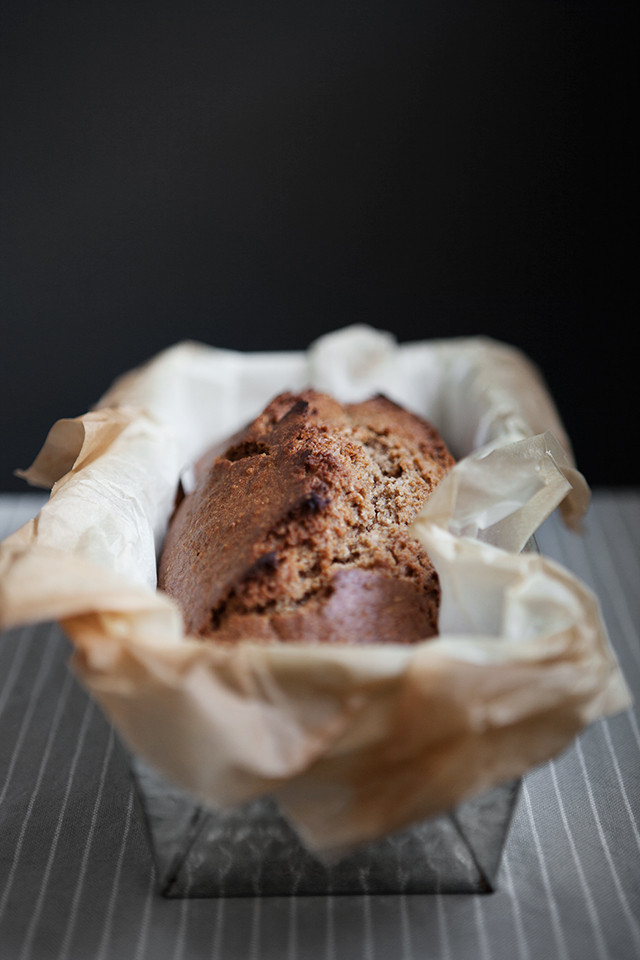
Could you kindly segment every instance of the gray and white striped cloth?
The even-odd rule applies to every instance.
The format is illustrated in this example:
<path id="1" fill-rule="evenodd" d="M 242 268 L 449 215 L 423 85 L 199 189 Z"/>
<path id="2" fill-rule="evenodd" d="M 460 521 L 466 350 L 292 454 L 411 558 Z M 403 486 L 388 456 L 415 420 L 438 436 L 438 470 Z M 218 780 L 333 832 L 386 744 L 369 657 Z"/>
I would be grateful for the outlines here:
<path id="1" fill-rule="evenodd" d="M 0 637 L 0 960 L 554 960 L 624 960 L 640 957 L 640 636 L 640 490 L 595 491 L 584 537 L 572 535 L 552 516 L 536 535 L 540 550 L 574 571 L 598 593 L 614 648 L 636 700 L 635 709 L 592 725 L 562 757 L 531 772 L 525 779 L 504 854 L 497 893 L 483 895 L 438 895 L 172 900 L 157 897 L 146 834 L 130 779 L 126 753 L 108 723 L 67 670 L 70 646 L 57 627 L 50 624 L 10 631 Z M 4 536 L 38 511 L 42 496 L 0 495 L 0 536 Z"/>

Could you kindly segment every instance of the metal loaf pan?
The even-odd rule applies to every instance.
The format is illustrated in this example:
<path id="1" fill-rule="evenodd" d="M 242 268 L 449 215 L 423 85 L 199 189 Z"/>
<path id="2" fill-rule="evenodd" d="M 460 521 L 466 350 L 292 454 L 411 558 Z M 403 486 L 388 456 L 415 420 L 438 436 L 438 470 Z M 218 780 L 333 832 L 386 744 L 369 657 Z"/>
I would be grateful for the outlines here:
<path id="1" fill-rule="evenodd" d="M 232 897 L 348 894 L 475 893 L 495 891 L 501 855 L 515 805 L 520 781 L 513 781 L 456 807 L 453 811 L 385 837 L 328 866 L 305 849 L 273 800 L 264 798 L 231 810 L 217 811 L 202 808 L 137 758 L 132 758 L 131 767 L 140 800 L 155 861 L 159 893 L 167 897 Z"/>
<path id="2" fill-rule="evenodd" d="M 454 810 L 383 838 L 360 849 L 330 866 L 319 860 L 303 846 L 273 800 L 267 797 L 231 810 L 215 811 L 203 808 L 136 757 L 132 757 L 131 768 L 156 865 L 159 892 L 166 897 L 245 897 L 258 896 L 461 893 L 487 893 L 495 890 L 502 852 L 513 814 L 521 781 L 516 779 L 457 806 Z M 538 552 L 536 540 L 532 536 L 523 551 Z"/>

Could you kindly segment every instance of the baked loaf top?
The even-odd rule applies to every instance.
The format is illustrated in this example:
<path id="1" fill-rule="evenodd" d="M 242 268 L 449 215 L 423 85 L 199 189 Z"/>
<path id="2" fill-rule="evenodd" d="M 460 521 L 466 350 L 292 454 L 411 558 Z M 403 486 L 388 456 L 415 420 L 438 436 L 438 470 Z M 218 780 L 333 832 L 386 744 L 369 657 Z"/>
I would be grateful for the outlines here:
<path id="1" fill-rule="evenodd" d="M 253 423 L 201 462 L 196 489 L 179 504 L 168 531 L 159 566 L 159 587 L 178 602 L 189 634 L 218 641 L 387 642 L 415 642 L 436 634 L 440 587 L 434 569 L 421 544 L 406 529 L 428 496 L 454 462 L 436 428 L 381 396 L 360 403 L 342 405 L 328 395 L 309 390 L 297 395 L 280 394 Z"/>

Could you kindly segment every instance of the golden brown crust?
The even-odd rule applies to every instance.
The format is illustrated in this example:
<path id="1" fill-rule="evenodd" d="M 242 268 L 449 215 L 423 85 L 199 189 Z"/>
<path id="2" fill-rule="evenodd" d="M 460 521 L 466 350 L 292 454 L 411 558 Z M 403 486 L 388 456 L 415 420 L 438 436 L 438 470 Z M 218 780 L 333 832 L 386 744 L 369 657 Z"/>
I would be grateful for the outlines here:
<path id="1" fill-rule="evenodd" d="M 231 642 L 244 638 L 261 641 L 302 640 L 309 642 L 413 642 L 436 633 L 439 590 L 436 573 L 421 545 L 407 534 L 407 526 L 454 461 L 434 427 L 383 397 L 345 406 L 326 395 L 309 390 L 297 395 L 281 394 L 252 424 L 235 436 L 220 456 L 203 461 L 197 489 L 179 505 L 168 533 L 159 568 L 159 586 L 180 604 L 188 633 Z"/>

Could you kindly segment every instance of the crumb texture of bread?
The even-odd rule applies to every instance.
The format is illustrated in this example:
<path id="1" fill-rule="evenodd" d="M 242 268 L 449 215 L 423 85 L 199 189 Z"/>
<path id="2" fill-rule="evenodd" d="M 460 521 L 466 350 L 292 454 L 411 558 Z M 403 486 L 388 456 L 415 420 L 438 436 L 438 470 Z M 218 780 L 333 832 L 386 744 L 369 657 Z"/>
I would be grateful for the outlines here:
<path id="1" fill-rule="evenodd" d="M 246 639 L 261 642 L 295 641 L 337 643 L 416 642 L 436 634 L 440 591 L 437 576 L 423 547 L 407 533 L 409 523 L 454 462 L 437 430 L 430 424 L 381 396 L 356 404 L 342 405 L 328 395 L 309 390 L 295 395 L 286 392 L 275 398 L 257 419 L 237 435 L 214 457 L 204 458 L 196 489 L 179 504 L 168 531 L 159 566 L 159 587 L 179 604 L 188 634 L 225 643 Z"/>

